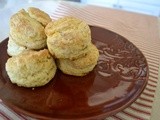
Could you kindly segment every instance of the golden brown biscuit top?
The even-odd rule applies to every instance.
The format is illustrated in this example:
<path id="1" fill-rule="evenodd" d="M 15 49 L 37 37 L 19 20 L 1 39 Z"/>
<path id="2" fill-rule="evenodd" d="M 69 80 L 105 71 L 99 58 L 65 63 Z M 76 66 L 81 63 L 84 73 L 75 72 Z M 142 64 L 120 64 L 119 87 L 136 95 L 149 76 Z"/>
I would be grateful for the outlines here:
<path id="1" fill-rule="evenodd" d="M 21 36 L 25 35 L 29 38 L 32 38 L 36 36 L 37 35 L 37 31 L 35 29 L 37 26 L 39 30 L 43 31 L 43 29 L 44 27 L 34 19 L 30 17 L 28 13 L 23 9 L 21 10 L 17 13 L 12 16 L 10 20 L 10 29 L 13 30 L 11 29 L 17 30 L 17 33 L 18 31 L 21 35 Z M 10 35 L 13 36 L 15 35 Z"/>
<path id="2" fill-rule="evenodd" d="M 10 20 L 10 34 L 14 41 L 19 45 L 24 46 L 31 49 L 38 49 L 42 48 L 46 46 L 46 36 L 44 30 L 44 26 L 35 19 L 30 17 L 28 13 L 23 9 L 17 13 L 12 16 Z"/>
<path id="3" fill-rule="evenodd" d="M 43 11 L 37 8 L 31 7 L 29 7 L 28 10 L 28 12 L 30 16 L 31 17 L 35 19 L 39 22 L 44 26 L 46 26 L 50 21 L 51 23 L 51 19 L 48 14 L 47 14 Z"/>
<path id="4" fill-rule="evenodd" d="M 12 83 L 16 83 L 18 86 L 31 87 L 35 87 L 42 86 L 48 83 L 54 76 L 56 72 L 56 65 L 54 60 L 50 54 L 49 53 L 47 49 L 43 49 L 45 50 L 35 51 L 29 50 L 22 53 L 16 56 L 12 57 L 7 60 L 6 66 L 6 70 L 9 77 Z"/>
<path id="5" fill-rule="evenodd" d="M 28 50 L 23 52 L 17 56 L 13 56 L 13 57 L 7 60 L 10 62 L 7 62 L 7 65 L 11 67 L 11 66 L 15 66 L 15 64 L 20 65 L 18 66 L 22 65 L 23 66 L 24 64 L 24 67 L 27 67 L 28 64 L 28 68 L 29 67 L 36 71 L 36 69 L 38 69 L 42 67 L 43 66 L 44 68 L 44 65 L 42 64 L 46 63 L 51 59 L 53 59 L 49 53 L 50 52 L 46 49 L 38 51 Z M 34 66 L 29 66 L 31 65 L 35 65 L 33 64 L 38 64 L 39 66 L 39 68 L 32 68 Z M 14 68 L 17 69 L 19 68 Z M 22 69 L 23 71 L 23 68 Z"/>
<path id="6" fill-rule="evenodd" d="M 82 51 L 88 47 L 88 46 L 91 42 L 91 32 L 89 26 L 83 21 L 77 18 L 76 18 L 68 16 L 58 19 L 59 20 L 50 22 L 45 28 L 45 32 L 47 36 L 47 44 L 50 51 L 50 52 L 58 58 L 70 58 L 70 59 L 79 57 L 83 53 Z"/>
<path id="7" fill-rule="evenodd" d="M 23 52 L 18 56 L 20 56 L 25 59 L 26 58 L 30 58 L 31 61 L 33 57 L 35 59 L 38 58 L 38 59 L 47 57 L 50 58 L 51 56 L 48 50 L 49 49 L 42 49 L 44 50 L 36 51 L 32 50 L 28 50 L 24 52 Z"/>
<path id="8" fill-rule="evenodd" d="M 81 34 L 85 36 L 86 35 L 90 35 L 90 33 L 91 33 L 88 25 L 83 21 L 77 18 L 69 16 L 67 16 L 62 18 L 61 18 L 56 21 L 53 22 L 53 21 L 48 24 L 45 29 L 46 35 L 48 36 L 52 36 L 52 35 L 57 33 L 61 33 L 62 37 L 63 36 L 67 35 L 68 32 L 71 32 L 76 34 L 77 30 L 78 32 L 81 31 Z"/>

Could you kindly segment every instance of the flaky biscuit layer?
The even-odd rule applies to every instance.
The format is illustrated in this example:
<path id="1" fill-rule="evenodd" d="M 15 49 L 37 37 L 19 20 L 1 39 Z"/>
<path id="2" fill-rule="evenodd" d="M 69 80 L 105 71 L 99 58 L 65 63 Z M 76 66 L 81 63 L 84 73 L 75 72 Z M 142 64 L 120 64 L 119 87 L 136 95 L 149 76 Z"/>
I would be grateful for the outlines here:
<path id="1" fill-rule="evenodd" d="M 9 56 L 14 56 L 18 55 L 23 52 L 27 50 L 29 50 L 25 47 L 21 46 L 17 44 L 13 41 L 11 36 L 9 36 L 9 38 L 7 46 L 7 52 Z"/>

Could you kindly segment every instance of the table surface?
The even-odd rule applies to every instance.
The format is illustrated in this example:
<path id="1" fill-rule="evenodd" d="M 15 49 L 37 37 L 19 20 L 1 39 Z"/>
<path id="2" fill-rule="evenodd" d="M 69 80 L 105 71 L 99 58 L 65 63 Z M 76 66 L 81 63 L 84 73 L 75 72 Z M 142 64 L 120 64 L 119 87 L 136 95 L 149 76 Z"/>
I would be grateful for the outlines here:
<path id="1" fill-rule="evenodd" d="M 1 17 L 0 24 L 0 41 L 4 40 L 9 34 L 9 18 L 16 12 L 22 8 L 26 8 L 30 6 L 38 7 L 39 8 L 43 10 L 49 14 L 50 14 L 55 11 L 59 3 L 59 2 L 50 1 L 48 0 L 46 3 L 46 0 L 44 1 L 30 0 L 29 2 L 25 1 L 21 1 L 17 6 L 16 2 L 20 0 L 15 0 L 14 2 L 10 0 L 10 2 L 3 6 L 0 6 L 0 19 Z M 159 118 L 160 108 L 159 110 L 160 102 L 160 81 L 158 80 L 158 84 L 157 85 L 153 107 L 152 109 L 151 120 L 158 120 Z M 160 22 L 159 18 L 158 18 L 151 16 L 145 16 L 148 21 L 150 20 L 151 21 L 153 20 L 155 22 L 151 22 L 150 25 L 151 29 L 155 29 L 152 38 L 153 36 L 156 40 L 157 37 L 159 41 L 160 39 Z M 125 25 L 126 26 L 120 26 L 120 28 L 116 28 L 117 31 L 116 32 L 122 35 L 123 35 L 128 38 L 132 39 L 132 35 L 127 35 L 120 30 L 123 29 L 130 29 L 130 24 L 134 24 L 135 21 L 128 18 L 128 20 Z M 109 13 L 110 17 L 109 19 L 114 19 L 118 21 L 123 17 L 123 15 L 118 17 L 117 15 L 116 17 Z M 107 27 L 111 30 L 115 30 L 115 28 L 112 29 L 113 24 L 112 21 L 109 25 L 108 23 L 109 27 Z M 142 15 L 144 18 L 144 15 L 138 14 L 136 15 L 134 12 L 134 15 L 132 16 L 139 17 L 140 20 Z M 116 13 L 117 12 L 118 14 L 119 11 L 115 10 L 109 9 L 110 12 Z M 120 12 L 124 13 L 123 12 L 127 15 L 133 14 L 128 12 L 121 11 Z M 148 30 L 144 28 L 144 31 L 146 31 Z M 144 24 L 142 23 L 141 23 L 137 25 L 139 25 Z M 136 27 L 138 28 L 135 23 L 135 29 Z M 84 6 L 82 5 L 78 5 L 79 6 Z M 71 3 L 69 4 L 73 4 L 75 3 Z M 158 28 L 159 26 L 159 30 L 158 32 Z M 159 75 L 159 79 L 160 77 L 160 73 Z M 95 11 L 92 12 L 96 12 L 96 9 Z M 76 4 L 77 6 L 77 2 Z"/>

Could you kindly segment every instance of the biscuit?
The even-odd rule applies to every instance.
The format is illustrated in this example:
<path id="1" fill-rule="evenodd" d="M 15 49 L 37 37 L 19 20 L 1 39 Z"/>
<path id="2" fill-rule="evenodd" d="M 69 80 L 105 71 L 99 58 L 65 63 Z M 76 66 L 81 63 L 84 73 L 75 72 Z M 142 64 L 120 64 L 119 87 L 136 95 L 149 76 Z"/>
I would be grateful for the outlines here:
<path id="1" fill-rule="evenodd" d="M 22 53 L 16 56 L 12 57 L 7 60 L 6 66 L 6 70 L 11 82 L 17 84 L 18 86 L 29 87 L 35 87 L 42 86 L 48 83 L 54 76 L 56 72 L 56 66 L 55 62 L 53 58 L 49 53 L 47 49 L 46 49 L 39 51 L 35 51 L 29 50 Z"/>
<path id="2" fill-rule="evenodd" d="M 15 43 L 12 39 L 10 35 L 8 42 L 7 48 L 7 52 L 9 56 L 15 56 L 29 49 L 25 48 L 27 47 L 20 46 Z"/>
<path id="3" fill-rule="evenodd" d="M 45 32 L 47 36 L 47 45 L 50 52 L 53 55 L 57 58 L 65 58 L 74 59 L 84 55 L 88 50 L 88 47 L 91 43 L 91 32 L 89 26 L 83 21 L 79 19 L 72 17 L 63 17 L 65 18 L 61 18 L 58 20 L 53 22 L 53 21 L 48 24 L 45 29 Z"/>
<path id="4" fill-rule="evenodd" d="M 74 60 L 66 59 L 58 59 L 56 60 L 57 66 L 63 73 L 76 76 L 83 76 L 87 74 L 88 73 L 93 70 L 93 69 L 97 63 L 99 55 L 99 52 L 95 45 L 91 44 L 89 47 L 89 50 L 85 56 L 79 58 Z"/>
<path id="5" fill-rule="evenodd" d="M 44 30 L 44 26 L 36 20 L 35 19 L 30 17 L 28 13 L 23 9 L 17 13 L 12 16 L 10 20 L 10 35 L 16 44 L 26 47 L 30 49 L 41 49 L 45 47 L 46 47 L 46 36 Z"/>
<path id="6" fill-rule="evenodd" d="M 48 14 L 47 14 L 43 11 L 37 8 L 31 7 L 29 7 L 28 10 L 29 16 L 35 19 L 39 22 L 44 26 L 45 26 L 50 22 L 52 21 Z"/>

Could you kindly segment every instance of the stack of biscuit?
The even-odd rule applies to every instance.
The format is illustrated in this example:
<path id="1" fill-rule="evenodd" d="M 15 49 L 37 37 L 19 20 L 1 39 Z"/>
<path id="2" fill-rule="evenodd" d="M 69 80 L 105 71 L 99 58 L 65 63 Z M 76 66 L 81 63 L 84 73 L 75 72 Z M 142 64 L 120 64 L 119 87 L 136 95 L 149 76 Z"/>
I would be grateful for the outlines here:
<path id="1" fill-rule="evenodd" d="M 45 27 L 51 20 L 51 19 L 48 14 L 47 14 L 39 9 L 31 7 L 29 8 L 27 13 L 24 9 L 21 10 L 17 13 L 12 16 L 10 20 L 10 34 L 9 38 L 8 47 L 7 51 L 10 56 L 14 56 L 19 54 L 24 51 L 29 49 L 33 50 L 37 50 L 42 49 L 46 47 L 46 40 L 47 38 L 44 31 Z"/>
<path id="2" fill-rule="evenodd" d="M 30 7 L 27 12 L 23 9 L 21 10 L 17 13 L 12 16 L 10 20 L 10 34 L 8 44 L 7 53 L 12 57 L 7 60 L 6 66 L 6 70 L 11 82 L 17 84 L 18 86 L 29 87 L 37 87 L 42 86 L 48 83 L 54 76 L 56 72 L 56 66 L 55 61 L 48 51 L 48 49 L 43 49 L 46 48 L 46 41 L 47 37 L 44 30 L 46 25 L 51 21 L 51 19 L 48 14 L 47 14 L 39 9 L 31 7 Z"/>
<path id="3" fill-rule="evenodd" d="M 63 73 L 76 76 L 83 76 L 92 71 L 96 64 L 98 59 L 99 55 L 98 49 L 96 47 L 91 41 L 91 32 L 89 26 L 83 21 L 79 19 L 72 17 L 63 17 L 65 18 L 60 18 L 59 20 L 52 22 L 51 22 L 46 26 L 45 31 L 45 32 L 47 36 L 47 45 L 50 52 L 56 59 L 57 66 Z"/>
<path id="4" fill-rule="evenodd" d="M 57 67 L 64 73 L 69 75 L 78 76 L 83 76 L 92 71 L 97 63 L 99 55 L 98 49 L 96 47 L 91 41 L 91 32 L 89 26 L 83 21 L 79 19 L 72 17 L 67 17 L 61 18 L 56 21 L 51 21 L 50 17 L 44 12 L 36 8 L 30 7 L 27 12 L 23 9 L 18 12 L 11 17 L 10 22 L 10 33 L 7 52 L 12 57 L 7 60 L 6 66 L 6 70 L 11 82 L 17 84 L 18 86 L 29 87 L 37 87 L 42 86 L 48 83 L 55 75 Z"/>

